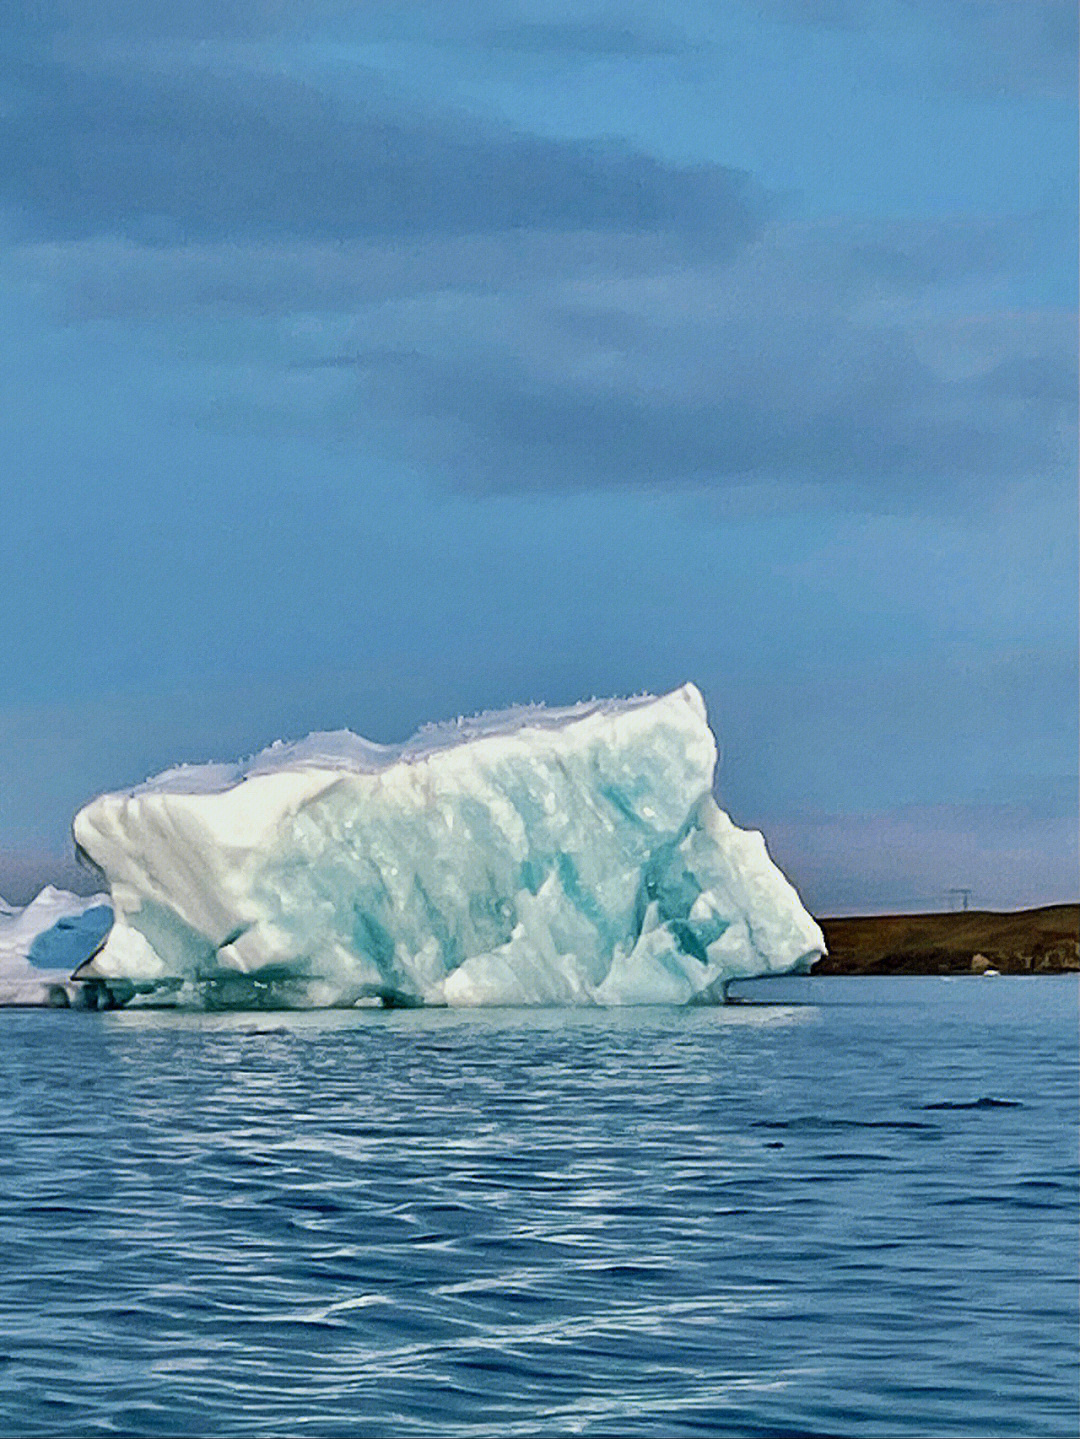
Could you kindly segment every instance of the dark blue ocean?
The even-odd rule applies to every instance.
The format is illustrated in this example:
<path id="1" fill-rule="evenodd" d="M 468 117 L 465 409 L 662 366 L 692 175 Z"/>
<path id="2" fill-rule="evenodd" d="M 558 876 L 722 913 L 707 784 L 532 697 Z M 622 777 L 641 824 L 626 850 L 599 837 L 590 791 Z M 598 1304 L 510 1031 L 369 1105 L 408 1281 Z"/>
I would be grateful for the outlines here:
<path id="1" fill-rule="evenodd" d="M 956 979 L 812 979 L 743 986 L 756 1002 L 717 1009 L 550 1012 L 373 1011 L 266 1015 L 47 1011 L 0 1013 L 0 1430 L 2 1434 L 1074 1435 L 1078 1429 L 1078 987 L 1075 977 Z"/>

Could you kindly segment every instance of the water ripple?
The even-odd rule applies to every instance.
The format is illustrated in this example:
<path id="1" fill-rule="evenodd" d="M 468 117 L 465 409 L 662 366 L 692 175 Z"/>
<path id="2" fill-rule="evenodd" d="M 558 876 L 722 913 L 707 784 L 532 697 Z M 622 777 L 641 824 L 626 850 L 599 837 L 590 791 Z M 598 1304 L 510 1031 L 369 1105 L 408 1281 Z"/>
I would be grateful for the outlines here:
<path id="1" fill-rule="evenodd" d="M 0 1018 L 0 1434 L 410 1434 L 1063 1434 L 1077 1429 L 1077 985 L 1068 979 L 959 984 L 907 980 L 800 981 L 782 1003 L 704 1012 L 281 1015 L 9 1014 Z"/>

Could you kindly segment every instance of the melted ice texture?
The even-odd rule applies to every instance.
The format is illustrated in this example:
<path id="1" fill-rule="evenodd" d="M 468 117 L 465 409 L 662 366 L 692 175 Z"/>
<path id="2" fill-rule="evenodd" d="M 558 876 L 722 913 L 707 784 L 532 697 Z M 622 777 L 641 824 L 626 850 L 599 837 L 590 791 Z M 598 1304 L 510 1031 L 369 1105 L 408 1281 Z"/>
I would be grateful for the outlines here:
<path id="1" fill-rule="evenodd" d="M 77 814 L 74 838 L 108 877 L 116 920 L 109 940 L 83 971 L 148 996 L 169 991 L 178 1002 L 208 1005 L 323 1006 L 375 1001 L 461 1005 L 684 1003 L 717 1000 L 732 977 L 807 970 L 824 949 L 821 932 L 767 852 L 761 835 L 735 827 L 711 795 L 717 751 L 700 693 L 690 684 L 664 696 L 587 703 L 567 709 L 521 708 L 424 730 L 401 747 L 378 746 L 345 731 L 272 746 L 244 764 L 176 768 L 128 792 L 101 796 Z"/>

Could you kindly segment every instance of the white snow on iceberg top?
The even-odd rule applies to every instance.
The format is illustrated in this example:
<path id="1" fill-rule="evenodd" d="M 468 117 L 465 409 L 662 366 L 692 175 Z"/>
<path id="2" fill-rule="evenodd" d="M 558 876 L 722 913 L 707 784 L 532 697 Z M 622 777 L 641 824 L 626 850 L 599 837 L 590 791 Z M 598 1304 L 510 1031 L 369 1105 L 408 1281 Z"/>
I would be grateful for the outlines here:
<path id="1" fill-rule="evenodd" d="M 623 699 L 590 700 L 562 708 L 530 703 L 426 725 L 404 743 L 386 746 L 366 739 L 346 729 L 312 733 L 300 741 L 276 741 L 248 759 L 234 763 L 186 764 L 171 768 L 127 791 L 134 795 L 157 793 L 195 794 L 218 793 L 252 777 L 299 769 L 333 769 L 359 774 L 376 774 L 400 763 L 413 763 L 465 744 L 515 736 L 528 729 L 558 730 L 596 715 L 614 716 L 655 702 L 656 696 L 644 695 Z M 692 705 L 696 702 L 705 716 L 704 703 L 696 687 L 688 685 L 678 692 Z"/>
<path id="2" fill-rule="evenodd" d="M 117 998 L 173 993 L 179 1002 L 237 1006 L 345 1005 L 368 1001 L 451 1004 L 681 1003 L 719 998 L 731 977 L 806 969 L 824 949 L 821 932 L 768 856 L 761 835 L 737 829 L 712 798 L 716 746 L 699 692 L 688 684 L 665 696 L 585 703 L 567 709 L 521 708 L 425 729 L 401 746 L 378 746 L 345 731 L 272 746 L 244 764 L 180 767 L 128 792 L 101 796 L 75 817 L 75 840 L 108 877 L 116 921 L 105 947 L 79 974 L 107 983 Z"/>

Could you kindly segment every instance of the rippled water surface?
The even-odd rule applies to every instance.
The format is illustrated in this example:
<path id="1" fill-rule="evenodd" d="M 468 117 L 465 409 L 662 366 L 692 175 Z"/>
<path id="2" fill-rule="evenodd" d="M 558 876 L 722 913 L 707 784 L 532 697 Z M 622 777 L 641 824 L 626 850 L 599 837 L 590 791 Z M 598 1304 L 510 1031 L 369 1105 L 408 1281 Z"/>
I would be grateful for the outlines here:
<path id="1" fill-rule="evenodd" d="M 1066 979 L 815 979 L 744 987 L 757 1002 L 720 1009 L 601 1012 L 379 1012 L 216 1016 L 48 1011 L 0 1013 L 0 1432 L 7 1434 L 740 1434 L 1067 1435 L 1078 1431 L 1077 983 Z"/>

